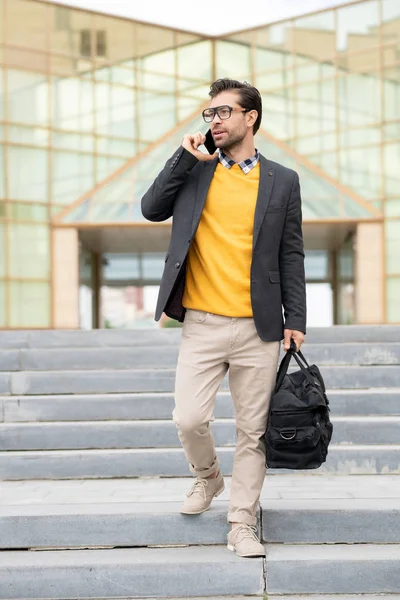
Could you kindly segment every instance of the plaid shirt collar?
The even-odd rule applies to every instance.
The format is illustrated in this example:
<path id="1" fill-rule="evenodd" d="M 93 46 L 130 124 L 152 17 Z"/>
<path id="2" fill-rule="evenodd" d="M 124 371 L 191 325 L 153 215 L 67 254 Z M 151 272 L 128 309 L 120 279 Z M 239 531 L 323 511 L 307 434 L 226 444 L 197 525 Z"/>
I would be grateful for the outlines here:
<path id="1" fill-rule="evenodd" d="M 260 157 L 258 150 L 256 149 L 255 155 L 238 163 L 237 163 L 244 173 L 247 174 L 250 170 L 256 166 L 259 161 Z M 224 153 L 220 148 L 219 150 L 219 160 L 223 166 L 229 169 L 236 163 L 226 155 Z"/>

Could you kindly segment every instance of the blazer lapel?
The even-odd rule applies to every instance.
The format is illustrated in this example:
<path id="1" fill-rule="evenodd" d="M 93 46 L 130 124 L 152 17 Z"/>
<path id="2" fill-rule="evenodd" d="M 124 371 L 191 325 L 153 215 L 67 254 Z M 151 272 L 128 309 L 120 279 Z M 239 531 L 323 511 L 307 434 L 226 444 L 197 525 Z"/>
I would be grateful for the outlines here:
<path id="1" fill-rule="evenodd" d="M 197 229 L 205 203 L 207 195 L 216 167 L 218 163 L 218 159 L 215 160 L 204 162 L 204 169 L 202 175 L 199 177 L 193 211 L 191 227 L 191 236 L 192 238 Z"/>
<path id="2" fill-rule="evenodd" d="M 260 154 L 260 176 L 258 193 L 254 219 L 253 234 L 253 250 L 255 248 L 265 214 L 270 200 L 274 182 L 275 170 L 272 166 L 271 168 L 266 158 Z"/>

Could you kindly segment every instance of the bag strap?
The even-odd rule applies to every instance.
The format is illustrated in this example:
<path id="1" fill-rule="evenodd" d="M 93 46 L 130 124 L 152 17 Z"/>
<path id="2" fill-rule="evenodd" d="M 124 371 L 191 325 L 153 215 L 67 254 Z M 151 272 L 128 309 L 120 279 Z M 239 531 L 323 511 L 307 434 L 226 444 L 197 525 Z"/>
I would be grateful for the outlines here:
<path id="1" fill-rule="evenodd" d="M 305 358 L 300 350 L 298 351 L 295 343 L 293 339 L 291 339 L 290 348 L 286 353 L 281 362 L 278 370 L 276 384 L 274 394 L 278 391 L 282 384 L 284 378 L 287 373 L 292 356 L 294 357 L 298 365 L 304 374 L 307 379 L 312 385 L 316 385 L 315 380 L 306 368 L 299 359 L 297 355 L 298 354 L 307 367 L 310 368 Z"/>
<path id="2" fill-rule="evenodd" d="M 275 389 L 275 393 L 279 390 L 282 384 L 284 378 L 287 373 L 289 365 L 292 355 L 292 350 L 288 350 L 285 355 L 281 361 L 277 374 L 276 384 Z"/>

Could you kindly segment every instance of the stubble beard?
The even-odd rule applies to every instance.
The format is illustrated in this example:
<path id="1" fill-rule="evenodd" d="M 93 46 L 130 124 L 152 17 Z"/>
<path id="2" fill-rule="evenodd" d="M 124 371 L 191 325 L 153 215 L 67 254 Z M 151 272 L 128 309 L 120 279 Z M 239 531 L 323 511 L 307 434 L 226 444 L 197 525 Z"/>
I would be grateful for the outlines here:
<path id="1" fill-rule="evenodd" d="M 219 144 L 216 144 L 217 148 L 218 148 L 224 151 L 229 152 L 233 150 L 240 145 L 244 138 L 246 133 L 242 134 L 239 132 L 233 132 L 230 134 L 228 134 L 225 140 Z"/>

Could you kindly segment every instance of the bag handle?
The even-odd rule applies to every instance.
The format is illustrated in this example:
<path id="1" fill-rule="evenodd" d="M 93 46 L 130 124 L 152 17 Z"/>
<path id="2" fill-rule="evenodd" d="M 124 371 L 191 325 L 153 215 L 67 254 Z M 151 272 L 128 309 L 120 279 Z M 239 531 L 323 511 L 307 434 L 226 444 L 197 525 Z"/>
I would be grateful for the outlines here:
<path id="1" fill-rule="evenodd" d="M 299 359 L 297 355 L 298 354 L 307 367 L 310 368 L 305 358 L 300 350 L 297 351 L 297 347 L 293 339 L 291 339 L 290 344 L 290 349 L 286 351 L 286 354 L 283 358 L 280 364 L 277 375 L 277 379 L 274 394 L 278 391 L 282 384 L 284 378 L 287 373 L 292 356 L 294 357 L 298 365 L 304 374 L 307 379 L 312 385 L 316 385 L 320 386 L 320 383 L 314 379 Z"/>

